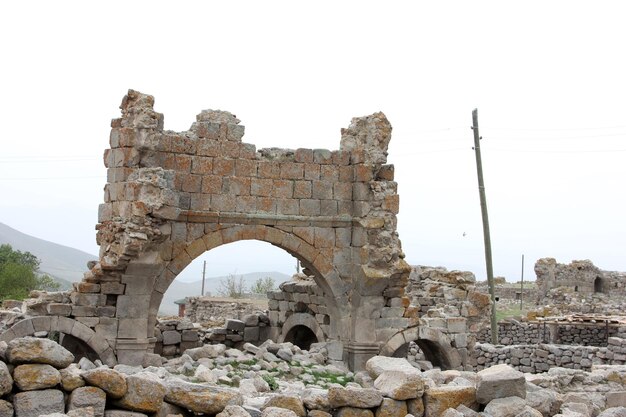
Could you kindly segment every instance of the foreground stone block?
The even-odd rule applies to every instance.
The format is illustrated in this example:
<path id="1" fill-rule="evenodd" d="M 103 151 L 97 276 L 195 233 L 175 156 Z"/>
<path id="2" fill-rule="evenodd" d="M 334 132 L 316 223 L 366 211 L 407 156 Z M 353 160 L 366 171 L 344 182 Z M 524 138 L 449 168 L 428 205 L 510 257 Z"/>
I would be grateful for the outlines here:
<path id="1" fill-rule="evenodd" d="M 6 401 L 2 400 L 0 400 L 0 417 L 13 417 L 14 414 L 14 410 L 12 404 Z"/>
<path id="2" fill-rule="evenodd" d="M 436 417 L 441 415 L 447 408 L 455 408 L 462 404 L 473 409 L 477 409 L 476 396 L 476 390 L 472 387 L 450 386 L 440 386 L 442 387 L 426 388 L 423 398 L 424 406 L 424 417 Z"/>
<path id="3" fill-rule="evenodd" d="M 82 373 L 82 378 L 90 384 L 101 389 L 112 398 L 116 399 L 121 398 L 127 393 L 127 385 L 125 376 L 117 371 L 107 368 L 96 368 Z"/>
<path id="4" fill-rule="evenodd" d="M 147 414 L 137 412 L 133 412 L 125 410 L 109 410 L 105 411 L 105 417 L 148 417 Z"/>
<path id="5" fill-rule="evenodd" d="M 408 412 L 406 401 L 400 401 L 389 398 L 384 398 L 381 404 L 378 408 L 375 413 L 375 417 L 404 417 Z"/>
<path id="6" fill-rule="evenodd" d="M 95 387 L 82 387 L 76 389 L 70 394 L 68 404 L 68 411 L 89 407 L 93 408 L 94 417 L 103 417 L 106 403 L 106 394 L 102 389 Z"/>
<path id="7" fill-rule="evenodd" d="M 526 396 L 526 382 L 523 373 L 518 371 L 507 365 L 501 364 L 483 370 L 477 373 L 478 379 L 476 394 L 477 401 L 481 404 L 486 404 L 495 399 L 509 397 L 518 397 L 524 399 Z"/>
<path id="8" fill-rule="evenodd" d="M 12 364 L 17 365 L 25 363 L 29 363 L 48 364 L 58 369 L 65 368 L 71 364 L 74 360 L 74 355 L 57 343 L 49 339 L 29 337 L 25 337 L 12 340 L 8 343 L 6 353 L 7 360 Z"/>
<path id="9" fill-rule="evenodd" d="M 115 402 L 115 404 L 129 410 L 134 411 L 153 413 L 158 411 L 162 405 L 166 389 L 154 374 L 143 373 L 127 376 L 126 379 L 127 391 L 125 395 Z"/>
<path id="10" fill-rule="evenodd" d="M 250 413 L 247 412 L 243 407 L 235 405 L 228 405 L 230 406 L 226 406 L 224 410 L 220 413 L 215 416 L 217 417 L 251 417 Z"/>
<path id="11" fill-rule="evenodd" d="M 383 396 L 398 400 L 404 400 L 422 397 L 424 390 L 424 382 L 419 371 L 413 367 L 412 370 L 387 370 L 382 372 L 374 382 L 374 387 L 380 391 Z"/>
<path id="12" fill-rule="evenodd" d="M 28 391 L 50 388 L 54 387 L 61 382 L 61 375 L 59 371 L 50 365 L 44 364 L 26 364 L 15 367 L 13 375 L 15 383 L 21 391 Z"/>
<path id="13" fill-rule="evenodd" d="M 506 417 L 514 417 L 523 412 L 526 406 L 524 400 L 518 397 L 508 397 L 504 398 L 498 398 L 491 401 L 485 408 L 485 413 L 493 416 Z"/>
<path id="14" fill-rule="evenodd" d="M 387 371 L 408 371 L 416 369 L 404 358 L 398 358 L 382 356 L 375 356 L 366 361 L 366 370 L 374 380 L 379 377 L 382 372 Z"/>
<path id="15" fill-rule="evenodd" d="M 43 414 L 58 413 L 64 413 L 65 409 L 64 397 L 62 391 L 58 390 L 44 390 L 40 391 L 35 391 L 23 392 L 15 394 L 13 401 L 13 406 L 15 411 L 16 417 L 38 417 Z"/>
<path id="16" fill-rule="evenodd" d="M 270 398 L 265 404 L 262 409 L 262 410 L 269 407 L 277 407 L 292 410 L 298 417 L 302 417 L 306 416 L 306 411 L 302 400 L 300 397 L 292 395 L 283 395 L 279 394 Z"/>
<path id="17" fill-rule="evenodd" d="M 342 407 L 336 412 L 336 417 L 374 417 L 374 413 L 368 409 L 349 407 Z"/>
<path id="18" fill-rule="evenodd" d="M 324 389 L 316 388 L 307 388 L 302 394 L 302 399 L 305 406 L 310 410 L 319 410 L 326 411 L 330 410 L 330 405 L 328 399 L 328 391 Z"/>
<path id="19" fill-rule="evenodd" d="M 268 407 L 262 411 L 261 417 L 296 417 L 297 415 L 291 410 L 289 410 L 277 407 Z"/>
<path id="20" fill-rule="evenodd" d="M 3 396 L 11 392 L 13 384 L 13 379 L 5 363 L 0 360 L 0 396 Z"/>
<path id="21" fill-rule="evenodd" d="M 364 408 L 362 409 L 377 407 L 381 404 L 383 398 L 381 393 L 375 389 L 361 388 L 353 388 L 331 387 L 328 392 L 328 400 L 331 408 L 351 407 L 356 408 Z"/>
<path id="22" fill-rule="evenodd" d="M 61 380 L 61 385 L 64 391 L 70 392 L 77 388 L 81 387 L 85 385 L 85 381 L 81 375 L 81 371 L 77 364 L 72 364 L 66 368 L 60 370 Z"/>
<path id="23" fill-rule="evenodd" d="M 170 403 L 178 405 L 184 408 L 197 413 L 216 414 L 224 410 L 227 405 L 243 405 L 243 398 L 239 392 L 233 389 L 206 386 L 189 383 L 179 380 L 172 380 L 165 381 L 166 391 L 165 400 Z"/>

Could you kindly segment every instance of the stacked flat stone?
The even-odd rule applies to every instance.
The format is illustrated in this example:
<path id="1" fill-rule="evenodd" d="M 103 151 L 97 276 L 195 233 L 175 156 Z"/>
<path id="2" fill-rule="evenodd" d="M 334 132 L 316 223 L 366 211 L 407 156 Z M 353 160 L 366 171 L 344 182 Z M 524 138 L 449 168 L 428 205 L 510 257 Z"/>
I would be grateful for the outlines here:
<path id="1" fill-rule="evenodd" d="M 268 314 L 271 327 L 274 328 L 274 334 L 279 333 L 281 329 L 289 317 L 296 313 L 300 313 L 309 314 L 315 322 L 317 322 L 326 336 L 329 334 L 329 327 L 330 321 L 323 291 L 313 280 L 304 276 L 299 276 L 294 280 L 285 282 L 280 285 L 280 290 L 268 292 L 268 306 L 269 310 Z"/>
<path id="2" fill-rule="evenodd" d="M 626 363 L 626 343 L 624 339 L 611 337 L 607 347 L 540 344 L 526 345 L 496 346 L 489 344 L 475 344 L 471 365 L 476 371 L 498 364 L 507 364 L 523 372 L 534 373 L 540 373 L 556 367 L 589 371 L 596 365 L 622 365 Z"/>
<path id="3" fill-rule="evenodd" d="M 222 411 L 227 405 L 243 405 L 243 398 L 238 391 L 223 387 L 209 387 L 188 383 L 183 387 L 183 381 L 164 381 L 154 373 L 142 372 L 141 368 L 126 374 L 104 366 L 96 367 L 92 364 L 85 370 L 73 363 L 74 355 L 54 341 L 43 338 L 26 337 L 11 340 L 0 352 L 0 417 L 35 417 L 49 415 L 79 417 L 93 416 L 98 417 L 146 417 L 155 413 L 160 416 L 177 414 L 186 415 L 190 412 L 216 414 Z M 89 364 L 88 360 L 82 359 L 80 363 Z"/>
<path id="4" fill-rule="evenodd" d="M 555 344 L 594 346 L 602 347 L 607 345 L 607 338 L 623 335 L 621 326 L 614 324 L 607 325 L 599 319 L 596 323 L 574 324 L 568 322 L 545 324 L 539 321 L 521 322 L 512 320 L 498 322 L 498 329 L 499 343 L 504 345 L 532 344 L 549 342 Z M 477 341 L 487 343 L 491 340 L 491 332 L 489 328 L 485 328 L 477 335 Z"/>

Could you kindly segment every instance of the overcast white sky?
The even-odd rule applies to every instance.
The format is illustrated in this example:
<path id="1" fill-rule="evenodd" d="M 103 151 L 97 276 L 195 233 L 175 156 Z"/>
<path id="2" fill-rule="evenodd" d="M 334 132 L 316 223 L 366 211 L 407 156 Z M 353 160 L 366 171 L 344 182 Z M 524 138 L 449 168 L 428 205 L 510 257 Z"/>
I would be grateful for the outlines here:
<path id="1" fill-rule="evenodd" d="M 471 110 L 478 107 L 494 259 L 494 273 L 518 281 L 521 255 L 526 254 L 526 278 L 535 279 L 531 267 L 539 257 L 554 257 L 561 262 L 587 258 L 603 269 L 626 271 L 625 181 L 626 177 L 626 3 L 618 1 L 434 2 L 294 1 L 167 2 L 153 1 L 17 1 L 0 3 L 0 221 L 31 235 L 97 254 L 94 228 L 106 178 L 101 156 L 108 143 L 110 119 L 119 116 L 118 106 L 128 87 L 156 96 L 156 110 L 165 114 L 165 129 L 187 130 L 201 109 L 217 108 L 234 112 L 246 127 L 244 141 L 262 147 L 300 147 L 338 149 L 341 129 L 354 117 L 384 111 L 394 127 L 388 161 L 395 164 L 401 202 L 398 228 L 408 262 L 474 271 L 479 279 L 485 278 L 482 230 L 471 130 Z M 292 257 L 266 244 L 232 244 L 207 253 L 210 275 L 263 270 L 294 271 Z M 199 263 L 188 272 L 198 278 Z"/>

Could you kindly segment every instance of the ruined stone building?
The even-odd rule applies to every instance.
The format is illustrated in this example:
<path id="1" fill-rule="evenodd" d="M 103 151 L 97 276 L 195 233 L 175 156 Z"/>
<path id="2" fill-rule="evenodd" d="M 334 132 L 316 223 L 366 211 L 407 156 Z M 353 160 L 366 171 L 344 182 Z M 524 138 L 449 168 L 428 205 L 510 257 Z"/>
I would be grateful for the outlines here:
<path id="1" fill-rule="evenodd" d="M 573 261 L 569 264 L 558 264 L 554 258 L 542 258 L 537 261 L 535 265 L 536 281 L 538 292 L 538 302 L 542 302 L 549 294 L 551 290 L 561 287 L 583 295 L 604 294 L 615 296 L 626 296 L 626 273 L 622 272 L 606 271 L 601 270 L 597 267 L 589 260 L 577 260 Z"/>
<path id="2" fill-rule="evenodd" d="M 71 306 L 50 304 L 48 314 L 18 323 L 0 336 L 4 340 L 44 331 L 59 331 L 85 343 L 106 363 L 140 363 L 145 354 L 154 350 L 157 313 L 165 291 L 180 272 L 199 255 L 223 244 L 250 239 L 271 243 L 297 257 L 319 287 L 328 318 L 323 323 L 326 338 L 336 342 L 341 355 L 353 368 L 360 368 L 366 359 L 380 352 L 393 339 L 417 338 L 417 320 L 410 312 L 404 290 L 410 271 L 404 259 L 396 226 L 399 203 L 393 165 L 387 165 L 387 149 L 391 136 L 391 125 L 382 113 L 353 119 L 349 127 L 342 130 L 339 150 L 309 149 L 256 149 L 254 145 L 242 142 L 244 128 L 235 116 L 225 111 L 202 111 L 187 132 L 163 131 L 163 115 L 153 110 L 154 97 L 130 90 L 121 103 L 122 117 L 111 121 L 110 147 L 103 156 L 108 175 L 103 204 L 99 207 L 97 233 L 100 256 L 71 296 Z M 381 317 L 381 308 L 393 307 Z M 275 322 L 272 332 L 281 336 Z"/>

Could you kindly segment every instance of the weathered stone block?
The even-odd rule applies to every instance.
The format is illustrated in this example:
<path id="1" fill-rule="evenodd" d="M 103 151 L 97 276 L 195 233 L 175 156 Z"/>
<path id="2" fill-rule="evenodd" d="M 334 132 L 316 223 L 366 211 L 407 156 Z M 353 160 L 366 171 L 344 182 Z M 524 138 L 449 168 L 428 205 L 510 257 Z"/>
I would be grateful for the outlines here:
<path id="1" fill-rule="evenodd" d="M 21 392 L 14 395 L 13 401 L 13 406 L 17 417 L 38 417 L 41 415 L 55 413 L 64 413 L 65 407 L 63 391 L 50 389 L 48 390 Z"/>

